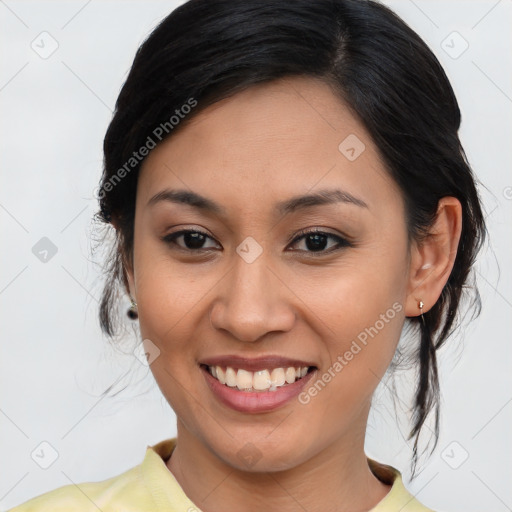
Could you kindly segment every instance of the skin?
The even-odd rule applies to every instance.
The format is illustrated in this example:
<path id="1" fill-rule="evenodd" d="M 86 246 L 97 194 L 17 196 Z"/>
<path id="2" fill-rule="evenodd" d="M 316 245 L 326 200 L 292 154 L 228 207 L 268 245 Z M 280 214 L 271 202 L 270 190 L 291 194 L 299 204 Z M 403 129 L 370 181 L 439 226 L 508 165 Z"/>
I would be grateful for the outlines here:
<path id="1" fill-rule="evenodd" d="M 406 316 L 419 315 L 418 300 L 425 302 L 424 313 L 436 302 L 453 266 L 461 227 L 461 206 L 455 198 L 442 198 L 431 236 L 422 243 L 408 243 L 403 196 L 385 168 L 367 131 L 326 84 L 313 78 L 295 77 L 256 86 L 206 108 L 151 152 L 142 166 L 137 187 L 133 266 L 127 266 L 129 292 L 137 302 L 142 339 L 148 339 L 160 350 L 150 367 L 160 389 L 177 415 L 178 444 L 167 466 L 191 500 L 205 512 L 222 510 L 271 511 L 368 511 L 391 490 L 370 472 L 364 450 L 364 438 L 372 394 L 392 359 Z M 249 356 L 280 355 L 315 362 L 320 377 L 360 334 L 397 303 L 401 308 L 353 359 L 307 405 L 295 400 L 274 411 L 258 414 L 239 413 L 221 404 L 209 389 L 197 362 L 207 357 L 230 354 Z M 284 216 L 274 214 L 274 205 L 293 196 L 339 187 L 367 203 L 367 208 L 343 202 L 313 207 Z M 149 199 L 164 189 L 185 189 L 205 196 L 227 209 L 225 218 L 164 200 L 148 206 Z M 349 241 L 351 245 L 336 250 L 338 239 L 328 237 L 319 253 L 308 247 L 305 238 L 295 240 L 299 230 L 316 228 Z M 188 249 L 183 235 L 171 243 L 160 238 L 183 229 L 205 231 L 204 249 Z M 349 134 L 355 134 L 366 146 L 358 158 L 350 162 L 337 147 Z M 235 249 L 249 236 L 256 240 L 264 252 L 250 264 L 240 257 Z M 236 454 L 250 441 L 261 458 L 250 468 Z"/>

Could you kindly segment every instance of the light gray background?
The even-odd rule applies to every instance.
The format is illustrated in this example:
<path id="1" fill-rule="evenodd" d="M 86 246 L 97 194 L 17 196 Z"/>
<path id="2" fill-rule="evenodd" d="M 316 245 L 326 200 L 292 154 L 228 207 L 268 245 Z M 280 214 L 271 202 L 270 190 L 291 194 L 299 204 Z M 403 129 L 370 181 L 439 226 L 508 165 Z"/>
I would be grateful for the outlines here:
<path id="1" fill-rule="evenodd" d="M 5 510 L 36 495 L 67 484 L 107 479 L 141 462 L 147 445 L 175 435 L 175 418 L 149 372 L 132 353 L 136 337 L 132 336 L 117 351 L 102 337 L 96 317 L 102 279 L 90 256 L 93 240 L 91 219 L 98 206 L 93 196 L 101 171 L 103 138 L 114 103 L 138 46 L 157 23 L 179 3 L 171 1 L 26 1 L 0 0 L 1 65 L 0 72 L 0 154 L 2 169 L 0 188 L 1 269 L 0 276 L 1 357 L 0 452 L 0 509 Z M 442 351 L 443 423 L 438 448 L 415 481 L 408 482 L 410 449 L 396 429 L 389 397 L 379 391 L 368 429 L 367 454 L 402 470 L 407 487 L 426 505 L 442 512 L 512 511 L 512 395 L 511 294 L 512 132 L 511 36 L 512 0 L 472 1 L 385 1 L 424 38 L 444 65 L 456 91 L 463 115 L 461 137 L 471 164 L 486 188 L 481 187 L 492 241 L 480 257 L 477 276 L 483 302 L 482 315 L 468 327 L 463 345 L 454 338 L 449 345 L 463 347 Z M 58 248 L 42 263 L 31 249 L 45 236 Z M 115 390 L 129 387 L 111 400 L 100 394 L 116 380 Z M 56 52 L 47 55 L 57 43 Z"/>

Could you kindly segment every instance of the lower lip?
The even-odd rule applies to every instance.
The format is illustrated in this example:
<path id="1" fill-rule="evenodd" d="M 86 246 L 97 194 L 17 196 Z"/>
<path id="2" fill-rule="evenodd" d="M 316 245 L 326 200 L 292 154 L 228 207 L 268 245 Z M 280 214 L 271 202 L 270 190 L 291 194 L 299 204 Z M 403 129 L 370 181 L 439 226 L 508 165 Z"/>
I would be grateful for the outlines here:
<path id="1" fill-rule="evenodd" d="M 274 391 L 247 392 L 226 386 L 212 376 L 206 368 L 201 365 L 201 369 L 208 385 L 216 397 L 224 404 L 239 412 L 252 413 L 258 413 L 271 411 L 283 406 L 299 395 L 304 388 L 316 372 L 316 370 L 311 371 L 304 377 L 293 383 L 278 388 Z"/>

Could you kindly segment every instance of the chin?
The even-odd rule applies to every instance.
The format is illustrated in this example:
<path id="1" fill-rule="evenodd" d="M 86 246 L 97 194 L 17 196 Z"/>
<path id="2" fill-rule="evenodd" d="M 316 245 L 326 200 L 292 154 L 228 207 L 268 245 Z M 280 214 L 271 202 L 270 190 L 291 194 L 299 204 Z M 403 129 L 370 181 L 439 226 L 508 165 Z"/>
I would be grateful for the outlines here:
<path id="1" fill-rule="evenodd" d="M 216 455 L 228 465 L 240 471 L 254 473 L 264 473 L 290 470 L 305 461 L 297 451 L 297 447 L 303 445 L 299 442 L 293 442 L 293 438 L 288 436 L 285 443 L 265 440 L 266 433 L 258 436 L 244 436 L 246 443 L 236 443 L 236 446 L 219 447 L 213 450 Z M 243 437 L 236 436 L 239 440 Z"/>

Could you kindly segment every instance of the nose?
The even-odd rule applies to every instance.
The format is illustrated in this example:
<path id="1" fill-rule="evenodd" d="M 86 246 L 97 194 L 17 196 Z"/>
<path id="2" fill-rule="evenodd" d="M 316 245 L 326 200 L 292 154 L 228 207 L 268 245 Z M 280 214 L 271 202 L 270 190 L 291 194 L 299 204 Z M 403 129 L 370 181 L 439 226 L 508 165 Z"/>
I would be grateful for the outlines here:
<path id="1" fill-rule="evenodd" d="M 273 269 L 269 268 L 265 259 L 261 257 L 252 263 L 248 263 L 236 255 L 233 267 L 219 284 L 217 295 L 210 310 L 210 318 L 212 326 L 216 329 L 228 331 L 237 340 L 245 342 L 255 342 L 268 333 L 277 331 L 284 332 L 291 330 L 297 317 L 289 297 L 293 294 Z"/>

